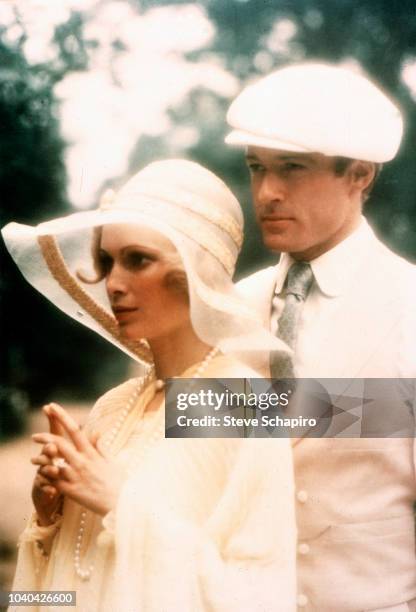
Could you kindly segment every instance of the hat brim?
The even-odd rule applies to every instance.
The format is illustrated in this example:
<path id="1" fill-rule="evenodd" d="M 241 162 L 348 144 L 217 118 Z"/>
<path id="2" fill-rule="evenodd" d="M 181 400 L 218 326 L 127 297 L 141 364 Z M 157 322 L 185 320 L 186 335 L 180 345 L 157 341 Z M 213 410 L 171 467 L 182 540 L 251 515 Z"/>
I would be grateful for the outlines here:
<path id="1" fill-rule="evenodd" d="M 238 146 L 254 146 L 276 150 L 289 151 L 303 153 L 309 153 L 314 152 L 311 150 L 293 143 L 273 138 L 268 138 L 263 136 L 259 136 L 243 130 L 233 130 L 226 136 L 225 141 L 226 144 Z"/>

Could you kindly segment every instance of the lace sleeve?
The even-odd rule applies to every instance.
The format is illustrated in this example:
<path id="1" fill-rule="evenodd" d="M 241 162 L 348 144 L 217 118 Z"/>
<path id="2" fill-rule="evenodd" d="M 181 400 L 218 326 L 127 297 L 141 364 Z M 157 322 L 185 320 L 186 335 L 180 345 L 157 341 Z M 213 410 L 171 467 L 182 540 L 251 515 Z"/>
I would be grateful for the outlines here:
<path id="1" fill-rule="evenodd" d="M 39 526 L 37 513 L 34 511 L 25 529 L 22 533 L 19 539 L 19 543 L 35 541 L 41 541 L 49 539 L 59 530 L 62 522 L 62 514 L 58 512 L 54 514 L 53 521 L 49 526 Z"/>
<path id="2" fill-rule="evenodd" d="M 55 537 L 61 526 L 62 520 L 62 516 L 60 513 L 56 512 L 53 518 L 53 523 L 47 526 L 42 526 L 38 524 L 38 514 L 34 511 L 31 516 L 29 521 L 25 529 L 20 536 L 18 542 L 18 547 L 20 548 L 25 545 L 33 545 L 33 553 L 38 566 L 41 561 L 47 560 Z"/>

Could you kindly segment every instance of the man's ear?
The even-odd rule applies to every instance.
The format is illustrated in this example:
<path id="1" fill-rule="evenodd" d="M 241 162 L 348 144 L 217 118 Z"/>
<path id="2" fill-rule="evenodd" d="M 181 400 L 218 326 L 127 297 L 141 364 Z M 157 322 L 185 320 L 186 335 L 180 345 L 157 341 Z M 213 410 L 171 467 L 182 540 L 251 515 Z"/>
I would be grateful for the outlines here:
<path id="1" fill-rule="evenodd" d="M 376 168 L 374 163 L 365 161 L 358 160 L 354 160 L 351 164 L 348 169 L 348 173 L 351 180 L 351 184 L 353 188 L 363 192 L 369 187 L 374 180 L 376 173 Z"/>

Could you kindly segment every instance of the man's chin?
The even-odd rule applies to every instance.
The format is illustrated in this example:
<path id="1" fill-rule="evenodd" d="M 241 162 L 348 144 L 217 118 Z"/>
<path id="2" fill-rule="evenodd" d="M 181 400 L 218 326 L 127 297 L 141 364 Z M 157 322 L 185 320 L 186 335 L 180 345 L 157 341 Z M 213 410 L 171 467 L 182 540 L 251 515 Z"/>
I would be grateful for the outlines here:
<path id="1" fill-rule="evenodd" d="M 281 252 L 292 252 L 294 245 L 292 241 L 286 239 L 282 236 L 276 234 L 272 234 L 268 233 L 269 234 L 263 234 L 263 240 L 264 244 L 269 250 L 280 253 Z"/>

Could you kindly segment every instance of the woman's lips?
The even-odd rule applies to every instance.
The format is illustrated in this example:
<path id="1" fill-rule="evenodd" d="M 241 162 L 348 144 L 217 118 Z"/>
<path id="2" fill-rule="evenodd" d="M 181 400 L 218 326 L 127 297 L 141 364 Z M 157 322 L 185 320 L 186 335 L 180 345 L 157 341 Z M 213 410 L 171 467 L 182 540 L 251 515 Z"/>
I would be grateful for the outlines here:
<path id="1" fill-rule="evenodd" d="M 136 308 L 114 307 L 113 310 L 114 315 L 118 321 L 124 321 L 125 319 L 129 319 L 132 314 L 132 313 L 137 312 L 138 309 Z"/>

